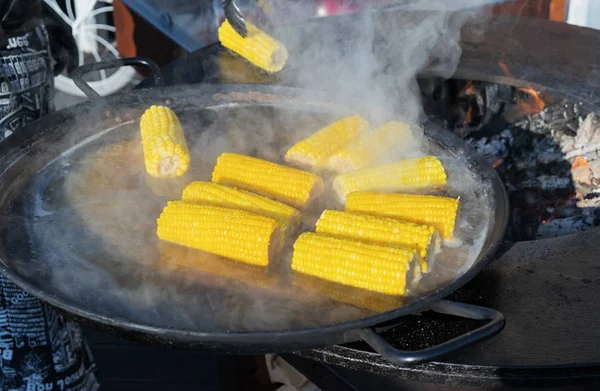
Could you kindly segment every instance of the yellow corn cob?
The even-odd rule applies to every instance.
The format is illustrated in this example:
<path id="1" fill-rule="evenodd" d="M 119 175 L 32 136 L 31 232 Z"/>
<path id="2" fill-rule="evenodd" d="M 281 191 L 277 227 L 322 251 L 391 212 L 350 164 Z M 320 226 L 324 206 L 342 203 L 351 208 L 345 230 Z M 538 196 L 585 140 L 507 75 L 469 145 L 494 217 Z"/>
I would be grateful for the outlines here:
<path id="1" fill-rule="evenodd" d="M 212 182 L 228 185 L 247 190 L 281 201 L 289 205 L 300 208 L 305 206 L 313 199 L 319 196 L 323 189 L 323 180 L 317 175 L 252 157 L 231 153 L 222 153 L 218 159 L 212 175 Z"/>
<path id="2" fill-rule="evenodd" d="M 184 174 L 188 170 L 190 162 L 190 156 L 180 121 L 172 110 L 164 106 L 158 106 L 154 105 L 145 111 L 141 118 L 140 126 L 146 170 L 148 174 L 154 177 L 163 178 L 178 177 Z"/>
<path id="3" fill-rule="evenodd" d="M 294 285 L 307 291 L 312 292 L 339 302 L 349 304 L 359 308 L 367 309 L 373 312 L 380 313 L 396 309 L 404 304 L 405 298 L 401 296 L 386 295 L 381 293 L 369 291 L 340 284 L 310 276 L 296 273 L 293 278 Z"/>
<path id="4" fill-rule="evenodd" d="M 288 150 L 285 157 L 287 162 L 312 168 L 314 170 L 319 170 L 324 168 L 329 157 L 334 153 L 345 146 L 368 128 L 369 123 L 359 116 L 355 115 L 346 117 L 331 124 L 318 131 L 309 137 L 300 141 Z"/>
<path id="5" fill-rule="evenodd" d="M 288 205 L 250 192 L 229 187 L 209 182 L 196 181 L 191 183 L 183 190 L 182 197 L 183 201 L 204 203 L 209 204 L 236 209 L 240 209 L 278 219 L 288 221 L 293 221 L 299 217 L 299 212 L 294 208 Z"/>
<path id="6" fill-rule="evenodd" d="M 208 205 L 189 203 L 182 201 L 170 201 L 164 209 L 157 222 L 157 234 L 160 239 L 202 250 L 231 259 L 262 266 L 268 265 L 274 249 L 279 248 L 280 223 L 275 219 L 244 211 Z"/>
<path id="7" fill-rule="evenodd" d="M 334 179 L 333 187 L 339 198 L 342 202 L 347 194 L 360 191 L 396 191 L 420 189 L 435 186 L 441 186 L 446 184 L 447 176 L 441 162 L 436 158 L 432 156 L 425 156 L 420 158 L 404 160 L 389 164 L 364 169 L 354 172 L 339 175 Z"/>
<path id="8" fill-rule="evenodd" d="M 412 269 L 418 257 L 415 250 L 369 244 L 352 240 L 336 238 L 312 233 L 304 233 L 295 241 L 292 262 L 292 267 L 294 271 L 342 284 L 391 295 L 404 295 L 412 277 Z"/>
<path id="9" fill-rule="evenodd" d="M 198 181 L 190 184 L 184 189 L 182 196 L 182 201 L 192 202 L 196 202 L 235 209 L 239 209 L 277 219 L 281 222 L 282 237 L 286 237 L 290 228 L 294 229 L 299 220 L 299 211 L 289 205 L 249 192 L 209 182 L 202 182 Z M 282 241 L 281 245 L 286 244 Z"/>
<path id="10" fill-rule="evenodd" d="M 419 224 L 426 224 L 434 226 L 443 239 L 452 239 L 457 214 L 459 205 L 459 200 L 454 198 L 426 195 L 357 192 L 350 194 L 346 197 L 346 211 L 363 213 L 400 219 Z"/>
<path id="11" fill-rule="evenodd" d="M 391 121 L 384 124 L 370 132 L 366 132 L 356 140 L 330 156 L 327 162 L 327 168 L 332 171 L 338 173 L 343 173 L 361 169 L 386 160 L 391 156 L 403 153 L 411 149 L 416 143 L 415 137 L 410 129 L 408 125 L 399 122 Z"/>
<path id="12" fill-rule="evenodd" d="M 351 213 L 334 210 L 325 210 L 316 224 L 316 233 L 368 242 L 382 245 L 407 247 L 416 249 L 421 259 L 421 270 L 426 273 L 433 262 L 437 237 L 434 227 L 428 225 L 416 224 L 395 219 Z"/>
<path id="13" fill-rule="evenodd" d="M 247 37 L 240 36 L 232 27 L 226 19 L 218 30 L 218 36 L 221 44 L 247 60 L 251 63 L 260 68 L 272 73 L 280 71 L 284 66 L 288 57 L 288 53 L 284 45 L 269 35 L 250 23 L 246 22 L 247 32 Z"/>

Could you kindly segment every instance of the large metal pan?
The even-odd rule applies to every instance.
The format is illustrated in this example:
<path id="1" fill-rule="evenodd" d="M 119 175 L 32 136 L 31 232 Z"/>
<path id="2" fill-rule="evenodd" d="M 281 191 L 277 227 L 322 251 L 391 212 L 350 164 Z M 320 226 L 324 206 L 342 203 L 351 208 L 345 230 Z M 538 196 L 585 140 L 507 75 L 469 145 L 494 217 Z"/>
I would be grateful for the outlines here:
<path id="1" fill-rule="evenodd" d="M 138 117 L 152 104 L 168 104 L 178 113 L 184 125 L 197 166 L 192 168 L 193 179 L 206 179 L 224 142 L 227 148 L 276 159 L 277 151 L 286 143 L 279 139 L 286 129 L 309 125 L 314 127 L 344 113 L 344 108 L 322 100 L 318 94 L 297 89 L 254 85 L 198 85 L 171 87 L 160 86 L 102 99 L 92 93 L 80 77 L 92 68 L 86 65 L 75 73 L 75 79 L 92 98 L 89 102 L 56 112 L 27 126 L 0 145 L 0 271 L 26 291 L 84 323 L 130 339 L 167 346 L 210 349 L 228 353 L 285 352 L 363 340 L 388 359 L 399 364 L 428 360 L 499 332 L 505 323 L 502 315 L 495 310 L 441 300 L 477 275 L 492 259 L 504 234 L 509 211 L 506 192 L 495 171 L 479 158 L 464 142 L 445 130 L 430 123 L 424 125 L 434 153 L 439 152 L 464 165 L 488 186 L 488 195 L 495 205 L 482 248 L 471 265 L 457 267 L 456 276 L 419 296 L 380 310 L 366 310 L 310 292 L 276 273 L 275 285 L 262 286 L 262 275 L 240 273 L 233 276 L 196 273 L 191 269 L 164 272 L 156 264 L 157 248 L 161 248 L 151 227 L 165 201 L 147 181 L 139 164 Z M 388 345 L 376 332 L 426 310 L 487 321 L 485 325 L 444 344 L 416 352 L 401 352 Z M 160 71 L 147 60 L 127 59 L 93 66 L 107 68 L 123 64 L 152 65 L 157 83 L 161 81 Z M 169 193 L 179 184 L 157 190 Z M 270 125 L 255 120 L 268 117 Z M 105 167 L 112 167 L 110 174 L 102 173 Z"/>

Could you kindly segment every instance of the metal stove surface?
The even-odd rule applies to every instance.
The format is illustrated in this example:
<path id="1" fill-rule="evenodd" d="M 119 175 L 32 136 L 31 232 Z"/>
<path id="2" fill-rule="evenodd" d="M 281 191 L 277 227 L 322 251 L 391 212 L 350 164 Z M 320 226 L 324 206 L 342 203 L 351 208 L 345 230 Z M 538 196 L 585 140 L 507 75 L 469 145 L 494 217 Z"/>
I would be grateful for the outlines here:
<path id="1" fill-rule="evenodd" d="M 596 345 L 600 337 L 600 301 L 596 300 L 600 287 L 600 227 L 587 232 L 550 239 L 518 243 L 506 248 L 491 266 L 453 296 L 453 300 L 488 306 L 504 313 L 507 320 L 506 327 L 498 336 L 431 363 L 406 367 L 391 364 L 361 345 L 336 346 L 297 353 L 285 357 L 293 364 L 310 372 L 331 389 L 387 389 L 411 387 L 399 384 L 399 379 L 456 386 L 492 387 L 503 386 L 543 386 L 586 385 L 600 383 L 600 354 Z M 592 111 L 600 112 L 600 100 L 597 93 L 600 89 L 600 32 L 546 21 L 498 16 L 492 20 L 484 36 L 469 36 L 470 26 L 465 26 L 462 43 L 463 55 L 455 77 L 511 84 L 518 86 L 532 85 L 543 90 L 552 91 L 581 103 Z M 285 73 L 274 78 L 247 66 L 242 59 L 232 56 L 218 45 L 211 45 L 172 63 L 163 70 L 167 83 L 175 84 L 236 82 L 288 84 Z M 476 326 L 472 321 L 458 320 L 450 322 L 424 314 L 388 331 L 385 335 L 387 341 L 402 349 L 419 349 L 447 339 Z M 502 60 L 511 68 L 513 79 L 505 78 L 497 60 Z M 326 370 L 342 381 L 322 380 Z M 304 363 L 302 357 L 319 361 L 322 365 Z M 378 380 L 368 380 L 367 373 L 375 375 Z M 316 27 L 327 20 L 312 21 Z M 304 373 L 318 385 L 319 381 Z M 143 82 L 139 87 L 147 86 L 150 82 Z"/>

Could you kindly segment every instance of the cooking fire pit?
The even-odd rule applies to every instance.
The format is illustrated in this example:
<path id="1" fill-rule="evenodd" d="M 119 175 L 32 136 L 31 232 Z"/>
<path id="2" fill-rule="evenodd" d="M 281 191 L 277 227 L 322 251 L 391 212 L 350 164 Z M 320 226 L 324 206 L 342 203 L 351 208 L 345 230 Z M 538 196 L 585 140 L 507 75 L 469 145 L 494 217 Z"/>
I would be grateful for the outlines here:
<path id="1" fill-rule="evenodd" d="M 453 295 L 455 300 L 497 308 L 506 314 L 507 326 L 498 336 L 432 363 L 408 367 L 391 365 L 363 344 L 343 345 L 301 352 L 283 357 L 322 388 L 341 390 L 401 389 L 435 382 L 432 388 L 470 386 L 482 387 L 586 385 L 600 383 L 600 357 L 596 349 L 600 308 L 596 299 L 600 283 L 600 265 L 597 254 L 600 243 L 599 214 L 600 197 L 600 126 L 597 115 L 600 111 L 600 71 L 599 67 L 600 32 L 541 20 L 499 16 L 492 18 L 484 35 L 479 26 L 467 24 L 463 29 L 461 64 L 451 80 L 430 77 L 426 68 L 419 81 L 427 115 L 464 139 L 479 151 L 499 173 L 510 196 L 511 215 L 502 253 L 491 267 Z M 286 75 L 271 78 L 252 69 L 216 44 L 205 48 L 169 65 L 163 70 L 167 83 L 223 83 L 234 82 L 287 84 Z M 456 320 L 450 323 L 446 316 L 424 314 L 383 334 L 387 341 L 401 349 L 422 349 L 479 326 L 477 321 Z M 325 27 L 330 20 L 313 21 L 316 29 Z M 406 16 L 390 17 L 390 22 Z M 393 67 L 387 74 L 393 78 Z"/>

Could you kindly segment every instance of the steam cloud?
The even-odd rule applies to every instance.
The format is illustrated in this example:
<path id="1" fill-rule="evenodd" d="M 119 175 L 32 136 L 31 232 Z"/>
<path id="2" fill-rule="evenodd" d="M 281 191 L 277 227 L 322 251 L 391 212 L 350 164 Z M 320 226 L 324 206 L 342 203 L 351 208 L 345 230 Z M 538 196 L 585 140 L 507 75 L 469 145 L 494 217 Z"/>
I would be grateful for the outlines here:
<path id="1" fill-rule="evenodd" d="M 53 247 L 54 263 L 27 264 L 27 268 L 38 267 L 49 275 L 59 294 L 101 314 L 155 326 L 193 330 L 215 331 L 268 330 L 316 326 L 368 316 L 368 312 L 322 299 L 316 295 L 293 301 L 302 295 L 288 288 L 289 280 L 267 293 L 215 277 L 205 277 L 198 289 L 198 277 L 191 274 L 175 282 L 168 274 L 155 275 L 155 220 L 165 200 L 149 193 L 142 168 L 135 165 L 130 151 L 119 155 L 130 157 L 122 160 L 104 151 L 104 160 L 113 162 L 107 167 L 94 163 L 95 154 L 83 159 L 77 150 L 112 151 L 110 144 L 138 132 L 136 123 L 125 123 L 110 131 L 112 137 L 64 142 L 73 150 L 63 156 L 67 178 L 64 191 L 73 198 L 78 190 L 83 195 L 53 209 L 47 202 L 34 210 L 36 219 L 30 234 L 38 243 L 38 255 Z M 478 14 L 474 11 L 453 14 L 454 10 L 490 4 L 491 0 L 435 1 L 400 1 L 390 5 L 369 6 L 360 14 L 281 26 L 276 37 L 283 41 L 291 54 L 288 71 L 297 87 L 324 92 L 331 102 L 350 105 L 376 126 L 388 120 L 398 120 L 414 124 L 419 122 L 422 111 L 416 75 L 427 67 L 429 74 L 448 77 L 454 73 L 461 55 L 459 43 L 461 27 Z M 223 115 L 205 108 L 200 116 L 196 107 L 190 117 L 181 116 L 184 128 L 195 136 L 189 139 L 196 166 L 193 180 L 208 180 L 217 155 L 225 150 L 258 155 L 269 160 L 278 160 L 291 140 L 307 135 L 323 124 L 324 119 L 289 111 L 261 111 L 254 108 L 238 108 Z M 465 177 L 450 186 L 450 195 L 459 196 L 468 210 L 458 223 L 461 228 L 459 238 L 466 246 L 447 250 L 444 268 L 422 289 L 432 289 L 454 277 L 460 267 L 474 261 L 486 237 L 488 221 L 493 220 L 493 209 L 486 196 L 487 187 L 480 184 L 477 176 L 469 175 L 465 163 L 448 161 L 449 175 Z M 88 188 L 90 172 L 96 176 L 95 189 Z M 296 3 L 286 6 L 286 13 L 306 5 Z M 80 127 L 94 126 L 82 114 Z M 100 102 L 92 110 L 104 110 Z M 94 172 L 95 165 L 106 172 Z M 131 148 L 140 147 L 136 139 Z M 58 178 L 54 186 L 63 186 Z"/>
<path id="2" fill-rule="evenodd" d="M 481 7 L 498 2 L 497 0 L 449 0 L 445 1 L 418 0 L 414 1 L 394 1 L 371 5 L 364 1 L 363 11 L 358 14 L 312 20 L 284 26 L 277 31 L 278 36 L 286 45 L 291 55 L 290 64 L 294 84 L 309 90 L 321 90 L 328 94 L 331 100 L 336 102 L 361 101 L 360 106 L 369 108 L 369 118 L 377 125 L 390 119 L 399 119 L 409 123 L 417 123 L 422 114 L 422 108 L 416 76 L 425 69 L 429 75 L 447 78 L 453 75 L 458 65 L 462 51 L 459 44 L 461 28 L 469 21 L 478 20 L 480 25 L 485 23 L 486 16 L 481 11 Z M 296 4 L 285 9 L 287 13 L 298 12 Z"/>

